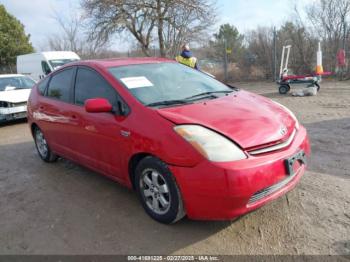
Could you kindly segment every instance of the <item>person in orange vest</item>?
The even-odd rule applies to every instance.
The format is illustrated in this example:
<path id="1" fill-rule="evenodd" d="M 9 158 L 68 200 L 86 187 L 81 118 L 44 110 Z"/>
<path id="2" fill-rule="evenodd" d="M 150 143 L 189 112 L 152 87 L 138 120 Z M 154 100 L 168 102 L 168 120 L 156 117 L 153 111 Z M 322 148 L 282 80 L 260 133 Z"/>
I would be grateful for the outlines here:
<path id="1" fill-rule="evenodd" d="M 179 55 L 175 58 L 177 62 L 178 62 L 185 65 L 195 69 L 199 70 L 197 63 L 197 58 L 195 58 L 190 50 L 190 48 L 188 44 L 184 44 L 182 47 L 182 51 L 180 55 Z"/>

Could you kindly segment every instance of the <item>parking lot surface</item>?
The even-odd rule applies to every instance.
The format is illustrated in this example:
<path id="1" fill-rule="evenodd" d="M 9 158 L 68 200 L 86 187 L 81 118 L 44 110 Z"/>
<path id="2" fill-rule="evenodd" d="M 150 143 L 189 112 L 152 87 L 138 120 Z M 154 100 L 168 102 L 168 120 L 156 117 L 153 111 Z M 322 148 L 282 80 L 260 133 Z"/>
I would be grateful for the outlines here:
<path id="1" fill-rule="evenodd" d="M 312 147 L 312 157 L 308 170 L 298 186 L 285 196 L 261 208 L 234 221 L 208 222 L 185 219 L 174 225 L 165 225 L 157 223 L 147 216 L 139 203 L 135 193 L 106 178 L 61 158 L 57 163 L 49 164 L 42 162 L 37 155 L 29 129 L 25 121 L 0 125 L 0 254 L 176 254 L 350 254 L 350 82 L 324 82 L 321 87 L 321 92 L 315 97 L 295 97 L 278 95 L 276 86 L 271 83 L 239 83 L 235 85 L 264 95 L 285 105 L 295 112 L 300 121 L 308 130 Z"/>

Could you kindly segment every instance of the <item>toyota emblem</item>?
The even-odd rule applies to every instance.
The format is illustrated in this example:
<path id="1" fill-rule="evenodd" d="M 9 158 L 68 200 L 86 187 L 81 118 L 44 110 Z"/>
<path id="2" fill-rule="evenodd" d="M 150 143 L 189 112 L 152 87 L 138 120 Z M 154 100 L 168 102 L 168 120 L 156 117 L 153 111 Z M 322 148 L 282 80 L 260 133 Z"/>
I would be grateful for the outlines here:
<path id="1" fill-rule="evenodd" d="M 287 132 L 287 130 L 286 126 L 282 126 L 280 129 L 280 133 L 283 137 Z"/>

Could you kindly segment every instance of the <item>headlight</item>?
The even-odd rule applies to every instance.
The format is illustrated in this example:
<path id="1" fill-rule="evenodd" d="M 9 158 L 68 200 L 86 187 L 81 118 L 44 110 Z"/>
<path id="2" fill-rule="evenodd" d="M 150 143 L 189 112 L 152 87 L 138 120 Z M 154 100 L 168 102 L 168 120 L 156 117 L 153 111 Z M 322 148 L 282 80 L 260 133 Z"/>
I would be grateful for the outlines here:
<path id="1" fill-rule="evenodd" d="M 247 158 L 243 151 L 233 143 L 227 139 L 223 136 L 204 127 L 197 125 L 179 125 L 174 128 L 175 131 L 186 140 L 200 153 L 209 160 L 215 162 L 226 162 L 240 160 Z"/>
<path id="2" fill-rule="evenodd" d="M 299 122 L 294 113 L 289 109 L 285 106 L 275 101 L 272 101 L 276 104 L 283 108 L 286 112 L 290 114 L 290 115 L 295 121 L 295 128 L 298 130 L 300 126 Z"/>

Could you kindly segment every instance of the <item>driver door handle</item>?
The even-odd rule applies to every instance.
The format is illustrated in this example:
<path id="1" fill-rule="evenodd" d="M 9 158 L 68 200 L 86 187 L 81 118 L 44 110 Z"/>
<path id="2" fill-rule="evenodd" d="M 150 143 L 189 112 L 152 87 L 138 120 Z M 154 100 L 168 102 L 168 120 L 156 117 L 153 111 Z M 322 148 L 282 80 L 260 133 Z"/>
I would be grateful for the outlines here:
<path id="1" fill-rule="evenodd" d="M 121 130 L 120 133 L 123 137 L 129 137 L 131 133 L 130 131 L 126 130 Z"/>

